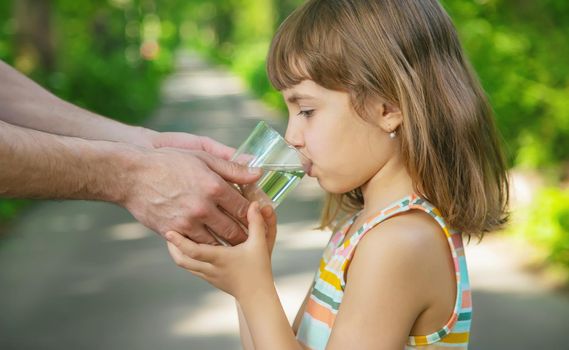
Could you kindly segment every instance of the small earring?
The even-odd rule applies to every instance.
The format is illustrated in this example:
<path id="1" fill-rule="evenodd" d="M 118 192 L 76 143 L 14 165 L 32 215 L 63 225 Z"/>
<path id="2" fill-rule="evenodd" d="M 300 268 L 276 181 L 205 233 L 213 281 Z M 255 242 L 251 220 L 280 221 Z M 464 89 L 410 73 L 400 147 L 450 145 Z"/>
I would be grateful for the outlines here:
<path id="1" fill-rule="evenodd" d="M 393 131 L 389 134 L 389 136 L 391 139 L 395 139 L 397 135 L 397 131 L 395 130 Z"/>

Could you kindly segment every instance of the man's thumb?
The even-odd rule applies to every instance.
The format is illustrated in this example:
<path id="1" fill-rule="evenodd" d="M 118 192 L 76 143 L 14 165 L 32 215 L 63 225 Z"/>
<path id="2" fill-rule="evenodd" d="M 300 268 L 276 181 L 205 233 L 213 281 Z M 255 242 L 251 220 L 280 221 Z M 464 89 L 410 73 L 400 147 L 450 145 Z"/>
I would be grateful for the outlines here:
<path id="1" fill-rule="evenodd" d="M 227 181 L 238 184 L 249 184 L 259 179 L 262 174 L 262 170 L 259 168 L 251 168 L 234 162 L 211 156 L 204 157 L 204 160 L 210 169 Z"/>

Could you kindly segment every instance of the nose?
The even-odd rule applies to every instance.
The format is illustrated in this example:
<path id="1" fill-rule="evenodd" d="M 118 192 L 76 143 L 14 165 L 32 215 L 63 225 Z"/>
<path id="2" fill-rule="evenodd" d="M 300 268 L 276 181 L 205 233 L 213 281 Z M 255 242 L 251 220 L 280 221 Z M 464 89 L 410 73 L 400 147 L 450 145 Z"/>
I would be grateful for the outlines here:
<path id="1" fill-rule="evenodd" d="M 291 116 L 288 121 L 288 123 L 285 135 L 285 140 L 290 144 L 296 148 L 300 148 L 304 147 L 304 140 L 299 123 L 295 121 L 296 118 Z"/>

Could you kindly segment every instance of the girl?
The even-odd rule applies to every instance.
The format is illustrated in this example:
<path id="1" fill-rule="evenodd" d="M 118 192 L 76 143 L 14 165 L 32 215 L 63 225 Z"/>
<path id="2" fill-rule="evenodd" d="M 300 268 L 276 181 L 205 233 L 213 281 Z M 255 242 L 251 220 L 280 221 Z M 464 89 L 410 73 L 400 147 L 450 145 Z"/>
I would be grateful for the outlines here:
<path id="1" fill-rule="evenodd" d="M 349 215 L 335 232 L 325 250 L 313 283 L 292 327 L 288 323 L 273 285 L 270 258 L 275 235 L 276 217 L 269 208 L 260 213 L 256 202 L 249 209 L 249 239 L 237 247 L 217 247 L 195 244 L 174 232 L 167 233 L 171 255 L 178 264 L 235 297 L 237 301 L 243 344 L 246 349 L 412 349 L 467 348 L 472 310 L 470 288 L 462 241 L 462 235 L 481 234 L 500 228 L 506 221 L 508 190 L 505 161 L 501 152 L 490 106 L 464 55 L 451 20 L 436 0 L 308 0 L 282 24 L 273 40 L 268 59 L 268 74 L 273 85 L 283 93 L 289 112 L 286 139 L 311 159 L 308 175 L 315 177 L 329 194 L 322 218 L 322 227 L 333 226 L 343 213 Z"/>

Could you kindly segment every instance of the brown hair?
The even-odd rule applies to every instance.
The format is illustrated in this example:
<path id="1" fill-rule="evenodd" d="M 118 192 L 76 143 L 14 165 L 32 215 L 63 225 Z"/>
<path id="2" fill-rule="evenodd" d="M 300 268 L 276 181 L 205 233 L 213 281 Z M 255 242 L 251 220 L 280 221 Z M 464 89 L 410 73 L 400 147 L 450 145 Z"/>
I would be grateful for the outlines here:
<path id="1" fill-rule="evenodd" d="M 482 234 L 499 228 L 507 221 L 508 187 L 506 164 L 488 100 L 463 51 L 452 21 L 436 0 L 308 0 L 283 22 L 272 41 L 267 64 L 269 80 L 280 91 L 309 79 L 328 89 L 348 92 L 355 109 L 362 118 L 370 119 L 370 114 L 365 110 L 370 100 L 380 98 L 399 107 L 403 115 L 403 122 L 399 131 L 403 160 L 413 180 L 416 192 L 436 206 L 451 227 L 466 234 Z M 341 212 L 350 213 L 364 206 L 361 191 L 357 189 L 342 195 L 329 195 L 322 216 L 321 227 L 330 226 Z"/>

